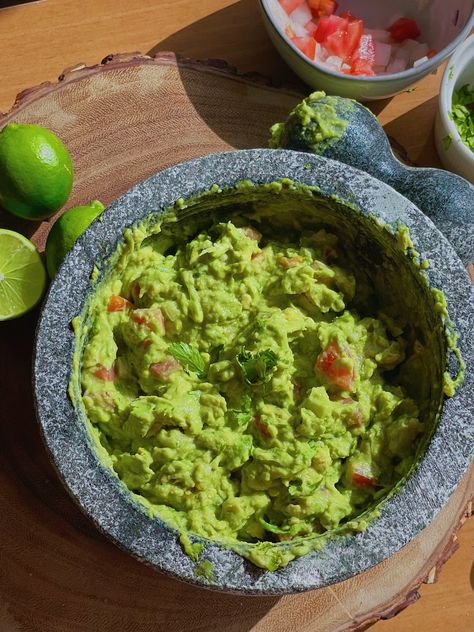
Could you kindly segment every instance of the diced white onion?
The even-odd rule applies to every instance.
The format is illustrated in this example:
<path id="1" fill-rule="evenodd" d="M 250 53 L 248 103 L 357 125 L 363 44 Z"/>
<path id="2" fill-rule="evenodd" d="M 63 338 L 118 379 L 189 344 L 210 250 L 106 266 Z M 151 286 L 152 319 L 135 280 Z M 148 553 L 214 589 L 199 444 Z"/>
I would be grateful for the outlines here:
<path id="1" fill-rule="evenodd" d="M 386 30 L 377 28 L 378 29 L 364 29 L 364 34 L 371 35 L 374 41 L 385 43 L 391 43 L 391 37 L 390 33 Z"/>
<path id="2" fill-rule="evenodd" d="M 302 26 L 306 25 L 312 18 L 312 14 L 306 2 L 302 2 L 290 15 L 290 18 L 293 23 L 298 24 Z"/>
<path id="3" fill-rule="evenodd" d="M 374 41 L 375 55 L 375 66 L 384 66 L 384 67 L 388 65 L 390 61 L 392 50 L 392 45 L 388 44 L 376 40 Z"/>
<path id="4" fill-rule="evenodd" d="M 429 58 L 426 56 L 423 57 L 415 61 L 414 60 L 413 67 L 417 67 L 423 64 L 428 61 L 429 61 Z"/>
<path id="5" fill-rule="evenodd" d="M 395 58 L 391 60 L 386 70 L 388 74 L 400 72 L 405 71 L 408 65 L 406 61 L 400 58 L 395 57 Z"/>
<path id="6" fill-rule="evenodd" d="M 301 25 L 292 21 L 290 23 L 291 28 L 293 32 L 296 37 L 305 37 L 308 35 L 308 31 Z"/>
<path id="7" fill-rule="evenodd" d="M 343 63 L 343 59 L 337 56 L 330 56 L 326 59 L 325 63 L 332 69 L 339 71 L 340 70 Z"/>
<path id="8" fill-rule="evenodd" d="M 428 45 L 425 43 L 417 43 L 417 46 L 412 49 L 411 52 L 410 57 L 410 61 L 413 65 L 415 61 L 427 56 L 427 55 L 429 51 Z"/>

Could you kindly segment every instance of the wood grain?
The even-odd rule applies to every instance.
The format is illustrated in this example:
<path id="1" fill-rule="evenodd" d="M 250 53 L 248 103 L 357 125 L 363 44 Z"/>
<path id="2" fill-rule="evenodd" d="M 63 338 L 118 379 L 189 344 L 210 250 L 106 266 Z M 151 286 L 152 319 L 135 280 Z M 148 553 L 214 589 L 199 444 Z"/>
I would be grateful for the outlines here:
<path id="1" fill-rule="evenodd" d="M 377 620 L 391 617 L 417 600 L 421 581 L 435 582 L 440 567 L 456 548 L 456 530 L 464 519 L 474 484 L 474 472 L 472 468 L 438 518 L 402 551 L 366 574 L 324 590 L 283 598 L 247 598 L 219 595 L 178 583 L 148 569 L 128 557 L 99 535 L 70 501 L 48 463 L 38 437 L 29 391 L 29 370 L 35 312 L 20 320 L 7 323 L 1 341 L 1 357 L 13 359 L 0 365 L 0 380 L 5 401 L 0 428 L 0 488 L 4 505 L 0 528 L 3 545 L 0 585 L 3 607 L 0 611 L 0 631 L 31 630 L 35 632 L 143 631 L 168 629 L 172 632 L 224 630 L 231 632 L 275 632 L 346 631 L 360 629 Z M 237 77 L 224 67 L 183 62 L 177 66 L 173 56 L 165 53 L 154 59 L 133 56 L 107 57 L 105 63 L 90 69 L 81 67 L 62 74 L 60 82 L 23 93 L 12 113 L 0 121 L 34 122 L 49 126 L 65 140 L 73 156 L 76 174 L 70 206 L 97 197 L 108 203 L 139 180 L 172 163 L 215 150 L 266 145 L 269 124 L 284 115 L 300 96 Z M 42 247 L 51 222 L 22 225 Z M 465 605 L 456 618 L 467 622 Z M 0 221 L 12 221 L 3 214 Z"/>

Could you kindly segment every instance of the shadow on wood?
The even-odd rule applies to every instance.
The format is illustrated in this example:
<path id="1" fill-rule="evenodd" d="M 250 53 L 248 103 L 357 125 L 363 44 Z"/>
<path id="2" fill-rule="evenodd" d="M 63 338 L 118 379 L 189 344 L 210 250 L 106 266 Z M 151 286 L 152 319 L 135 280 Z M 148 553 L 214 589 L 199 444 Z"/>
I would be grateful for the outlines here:
<path id="1" fill-rule="evenodd" d="M 0 388 L 2 395 L 0 431 L 0 483 L 2 502 L 2 517 L 0 523 L 2 546 L 2 563 L 0 567 L 0 628 L 6 632 L 26 629 L 38 632 L 89 632 L 94 629 L 103 632 L 140 632 L 171 629 L 180 632 L 221 629 L 227 632 L 247 632 L 278 602 L 278 598 L 252 598 L 252 609 L 244 606 L 245 600 L 238 596 L 218 594 L 175 581 L 145 566 L 117 548 L 98 532 L 69 498 L 48 461 L 35 418 L 31 390 L 31 359 L 35 325 L 38 314 L 36 310 L 22 319 L 3 323 L 0 345 Z"/>

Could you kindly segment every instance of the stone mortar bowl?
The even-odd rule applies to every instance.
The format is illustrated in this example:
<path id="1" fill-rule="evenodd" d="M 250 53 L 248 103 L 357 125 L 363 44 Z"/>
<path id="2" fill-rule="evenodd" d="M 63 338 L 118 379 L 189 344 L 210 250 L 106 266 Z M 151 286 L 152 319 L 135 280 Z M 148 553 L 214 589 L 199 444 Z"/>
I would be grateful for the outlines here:
<path id="1" fill-rule="evenodd" d="M 251 595 L 279 595 L 323 587 L 361 573 L 399 550 L 423 529 L 443 507 L 463 475 L 474 453 L 474 338 L 474 300 L 471 282 L 451 245 L 428 218 L 396 191 L 365 173 L 332 160 L 293 151 L 258 149 L 211 155 L 169 168 L 138 184 L 111 205 L 102 218 L 91 225 L 70 252 L 50 288 L 38 326 L 34 363 L 34 388 L 38 418 L 50 457 L 68 491 L 97 527 L 123 549 L 145 563 L 176 578 L 218 590 Z M 300 204 L 325 208 L 329 224 L 342 236 L 351 233 L 353 239 L 360 239 L 356 257 L 366 265 L 377 266 L 387 257 L 399 257 L 394 270 L 409 270 L 406 284 L 407 307 L 429 327 L 437 318 L 430 293 L 409 258 L 394 249 L 391 255 L 384 252 L 367 229 L 373 215 L 382 223 L 402 222 L 409 227 L 416 249 L 431 261 L 427 274 L 432 287 L 441 288 L 447 297 L 450 317 L 459 335 L 459 347 L 468 366 L 464 383 L 454 397 L 445 400 L 438 421 L 434 422 L 442 397 L 440 357 L 446 360 L 445 338 L 441 335 L 433 363 L 427 370 L 432 380 L 430 395 L 431 428 L 419 452 L 418 464 L 382 505 L 380 517 L 371 522 L 365 532 L 354 535 L 333 535 L 320 551 L 307 554 L 275 572 L 263 571 L 233 552 L 207 540 L 201 559 L 211 560 L 215 576 L 210 580 L 195 575 L 195 563 L 183 552 L 175 531 L 157 518 L 148 518 L 145 507 L 134 498 L 113 472 L 100 462 L 90 438 L 83 413 L 74 410 L 68 395 L 75 341 L 70 322 L 81 311 L 91 285 L 90 277 L 94 264 L 99 266 L 101 279 L 107 262 L 122 237 L 122 229 L 173 204 L 179 198 L 188 198 L 208 190 L 214 184 L 228 188 L 245 179 L 258 183 L 268 183 L 284 178 L 319 188 L 320 192 Z M 204 197 L 206 204 L 195 208 L 205 220 L 211 206 L 218 215 L 231 198 L 219 192 Z M 278 194 L 266 192 L 266 200 L 278 201 Z M 431 309 L 418 309 L 431 300 Z M 344 204 L 357 205 L 361 214 Z"/>

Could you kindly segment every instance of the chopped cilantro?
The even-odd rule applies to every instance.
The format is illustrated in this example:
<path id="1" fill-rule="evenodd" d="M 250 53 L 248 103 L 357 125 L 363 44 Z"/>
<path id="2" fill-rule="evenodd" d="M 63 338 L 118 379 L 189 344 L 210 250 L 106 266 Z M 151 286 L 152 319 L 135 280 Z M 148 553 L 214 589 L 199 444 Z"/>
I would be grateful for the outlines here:
<path id="1" fill-rule="evenodd" d="M 174 342 L 168 348 L 168 352 L 188 370 L 196 373 L 200 379 L 206 379 L 205 363 L 199 351 L 190 344 L 181 342 Z"/>
<path id="2" fill-rule="evenodd" d="M 229 411 L 232 422 L 233 421 L 239 426 L 246 426 L 249 422 L 252 416 L 251 409 L 251 398 L 248 394 L 243 394 L 241 400 L 241 410 L 234 409 L 230 409 Z"/>
<path id="3" fill-rule="evenodd" d="M 278 356 L 270 349 L 255 354 L 242 348 L 241 352 L 237 355 L 236 360 L 242 371 L 245 381 L 252 385 L 262 384 L 268 382 L 271 378 L 271 374 L 272 370 L 276 365 L 278 361 Z"/>
<path id="4" fill-rule="evenodd" d="M 217 362 L 219 359 L 220 354 L 224 348 L 224 344 L 219 344 L 211 349 L 209 354 L 210 356 L 210 364 Z"/>
<path id="5" fill-rule="evenodd" d="M 452 64 L 449 68 L 448 79 L 453 79 L 454 75 L 454 67 Z"/>
<path id="6" fill-rule="evenodd" d="M 460 137 L 462 141 L 470 150 L 474 152 L 474 85 L 466 84 L 459 89 L 453 92 L 452 107 L 449 115 L 455 124 Z"/>

